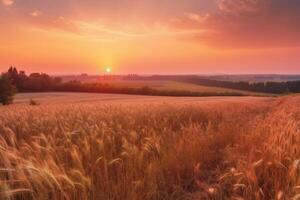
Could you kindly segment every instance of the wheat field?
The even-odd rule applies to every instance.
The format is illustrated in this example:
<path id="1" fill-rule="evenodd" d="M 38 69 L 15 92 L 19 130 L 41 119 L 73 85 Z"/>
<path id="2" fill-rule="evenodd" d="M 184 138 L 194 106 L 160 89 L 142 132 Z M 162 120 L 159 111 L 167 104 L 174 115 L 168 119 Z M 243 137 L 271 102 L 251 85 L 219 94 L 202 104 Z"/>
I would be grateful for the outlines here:
<path id="1" fill-rule="evenodd" d="M 172 81 L 117 81 L 113 80 L 115 81 L 107 81 L 101 82 L 118 87 L 124 87 L 135 88 L 139 88 L 147 86 L 157 90 L 164 91 L 164 90 L 179 91 L 183 90 L 184 91 L 198 92 L 219 93 L 240 93 L 245 95 L 260 96 L 270 96 L 275 94 L 269 94 L 257 92 L 253 92 L 244 90 L 233 89 L 227 88 L 218 87 L 201 85 L 189 83 Z"/>
<path id="2" fill-rule="evenodd" d="M 31 199 L 46 200 L 145 200 L 200 200 L 204 199 L 219 200 L 225 199 L 246 200 L 271 200 L 300 199 L 300 97 L 296 96 L 257 100 L 198 102 L 196 101 L 178 102 L 168 101 L 144 102 L 140 99 L 126 104 L 118 103 L 114 104 L 99 102 L 56 103 L 33 106 L 19 104 L 0 108 L 0 200 L 27 200 Z"/>

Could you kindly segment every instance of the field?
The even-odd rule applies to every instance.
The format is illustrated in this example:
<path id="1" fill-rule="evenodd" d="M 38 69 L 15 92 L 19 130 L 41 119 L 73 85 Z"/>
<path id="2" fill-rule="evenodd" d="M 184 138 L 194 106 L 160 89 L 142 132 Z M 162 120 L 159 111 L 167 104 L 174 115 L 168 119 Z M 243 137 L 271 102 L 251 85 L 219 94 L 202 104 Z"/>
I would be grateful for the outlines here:
<path id="1" fill-rule="evenodd" d="M 0 199 L 27 200 L 31 199 L 46 200 L 50 199 L 59 200 L 67 199 L 74 200 L 97 199 L 104 200 L 189 200 L 208 199 L 215 200 L 232 199 L 241 200 L 300 199 L 300 96 L 276 97 L 217 97 L 197 98 L 151 97 L 119 95 L 57 93 L 45 93 L 43 94 L 25 94 L 17 96 L 16 104 L 0 108 Z M 29 99 L 35 99 L 41 105 L 29 106 Z"/>
<path id="2" fill-rule="evenodd" d="M 235 101 L 240 102 L 241 100 L 245 101 L 249 100 L 272 99 L 271 97 L 227 97 L 220 96 L 216 97 L 201 97 L 203 98 L 195 97 L 167 97 L 159 96 L 161 97 L 138 95 L 111 94 L 86 93 L 59 92 L 51 93 L 20 93 L 16 95 L 15 100 L 15 104 L 29 104 L 30 100 L 33 100 L 40 104 L 48 104 L 71 103 L 94 103 L 96 102 L 106 104 L 117 104 L 148 103 L 169 103 L 178 102 L 182 103 L 187 102 L 187 103 L 194 102 L 218 102 Z"/>
<path id="3" fill-rule="evenodd" d="M 246 95 L 259 96 L 270 96 L 270 94 L 260 93 L 241 90 L 218 87 L 217 87 L 198 85 L 190 83 L 179 82 L 173 81 L 106 81 L 105 83 L 119 87 L 141 88 L 142 87 L 146 86 L 159 90 L 165 90 L 178 91 L 182 90 L 194 92 L 215 93 L 238 93 Z"/>

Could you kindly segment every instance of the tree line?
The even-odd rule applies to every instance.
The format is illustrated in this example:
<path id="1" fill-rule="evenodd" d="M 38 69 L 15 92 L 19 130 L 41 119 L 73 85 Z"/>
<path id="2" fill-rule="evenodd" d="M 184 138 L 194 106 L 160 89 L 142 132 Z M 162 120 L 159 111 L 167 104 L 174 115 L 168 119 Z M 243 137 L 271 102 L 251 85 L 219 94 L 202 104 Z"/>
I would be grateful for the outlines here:
<path id="1" fill-rule="evenodd" d="M 10 67 L 8 71 L 2 74 L 0 80 L 0 103 L 7 105 L 8 104 L 12 103 L 14 94 L 17 92 L 82 92 L 105 93 L 130 94 L 142 95 L 163 96 L 243 96 L 243 94 L 235 92 L 214 93 L 212 92 L 196 92 L 185 90 L 159 90 L 146 86 L 138 88 L 122 87 L 98 82 L 96 83 L 85 83 L 78 81 L 73 81 L 63 82 L 60 77 L 52 77 L 47 74 L 43 73 L 33 73 L 28 75 L 23 71 L 19 71 L 14 67 Z"/>
<path id="2" fill-rule="evenodd" d="M 249 91 L 256 92 L 268 93 L 277 94 L 298 93 L 300 92 L 300 81 L 275 82 L 247 82 L 241 81 L 237 82 L 227 81 L 211 80 L 207 79 L 191 78 L 192 79 L 187 79 L 186 81 L 191 83 L 209 86 L 219 87 L 223 87 L 232 89 L 236 89 Z"/>
<path id="3" fill-rule="evenodd" d="M 0 103 L 4 104 L 8 104 L 12 103 L 14 94 L 17 92 L 80 92 L 107 93 L 130 94 L 144 95 L 163 96 L 243 96 L 244 94 L 237 92 L 225 92 L 221 93 L 209 92 L 196 92 L 185 90 L 158 90 L 147 86 L 138 88 L 123 87 L 111 85 L 99 82 L 93 83 L 85 83 L 78 81 L 73 81 L 63 82 L 61 77 L 52 77 L 44 73 L 33 73 L 28 75 L 23 71 L 19 71 L 14 67 L 10 67 L 8 71 L 4 73 L 0 76 Z M 295 93 L 300 93 L 300 81 L 276 82 L 237 82 L 206 79 L 200 76 L 164 76 L 160 75 L 158 76 L 154 76 L 146 77 L 136 76 L 134 80 L 162 80 L 164 81 L 169 80 L 190 83 L 207 86 L 221 87 L 226 88 L 243 90 L 255 92 L 259 92 L 276 94 Z M 126 79 L 125 75 L 124 79 Z"/>
<path id="4" fill-rule="evenodd" d="M 242 90 L 254 92 L 258 92 L 275 94 L 298 93 L 300 92 L 300 81 L 294 81 L 276 82 L 272 81 L 262 82 L 258 82 L 236 81 L 228 81 L 216 80 L 207 78 L 203 78 L 203 76 L 191 75 L 153 75 L 155 76 L 144 77 L 138 76 L 140 77 L 135 77 L 135 80 L 149 80 L 155 81 L 153 80 L 167 81 L 165 80 L 173 81 L 189 83 L 206 86 L 217 87 Z"/>

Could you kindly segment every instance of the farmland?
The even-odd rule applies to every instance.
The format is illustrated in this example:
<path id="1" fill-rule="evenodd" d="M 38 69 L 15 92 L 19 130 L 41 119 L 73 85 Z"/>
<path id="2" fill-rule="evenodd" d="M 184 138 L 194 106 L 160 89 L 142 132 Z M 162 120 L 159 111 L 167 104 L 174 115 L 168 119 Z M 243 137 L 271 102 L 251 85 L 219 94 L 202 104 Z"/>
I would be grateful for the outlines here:
<path id="1" fill-rule="evenodd" d="M 88 94 L 55 93 L 29 94 L 17 96 L 16 104 L 0 108 L 0 161 L 1 199 L 102 199 L 107 200 L 176 199 L 289 199 L 300 194 L 299 186 L 300 182 L 300 134 L 299 129 L 300 123 L 299 96 L 292 96 L 279 98 L 259 97 L 222 97 L 193 98 L 149 97 L 120 95 L 100 96 Z M 27 101 L 32 98 L 38 99 L 40 105 L 30 106 Z"/>
<path id="2" fill-rule="evenodd" d="M 21 93 L 17 94 L 15 100 L 15 104 L 29 104 L 29 100 L 35 100 L 37 103 L 46 104 L 75 103 L 91 103 L 114 104 L 121 104 L 125 103 L 127 104 L 156 103 L 171 103 L 175 102 L 179 103 L 202 102 L 228 102 L 238 102 L 252 100 L 271 99 L 275 98 L 269 97 L 236 97 L 224 97 L 220 96 L 216 97 L 205 97 L 201 98 L 197 97 L 159 97 L 151 96 L 135 95 L 113 94 L 82 93 L 62 92 L 54 92 L 49 93 Z"/>
<path id="3" fill-rule="evenodd" d="M 200 85 L 190 83 L 171 81 L 140 81 L 128 81 L 123 80 L 119 81 L 102 81 L 102 83 L 106 83 L 116 87 L 124 87 L 135 88 L 139 88 L 147 86 L 157 90 L 164 91 L 164 90 L 175 91 L 189 91 L 193 92 L 212 93 L 216 93 L 214 94 L 223 93 L 237 93 L 245 95 L 258 96 L 269 96 L 270 94 L 261 93 L 257 92 L 253 92 L 241 90 L 225 88 Z"/>

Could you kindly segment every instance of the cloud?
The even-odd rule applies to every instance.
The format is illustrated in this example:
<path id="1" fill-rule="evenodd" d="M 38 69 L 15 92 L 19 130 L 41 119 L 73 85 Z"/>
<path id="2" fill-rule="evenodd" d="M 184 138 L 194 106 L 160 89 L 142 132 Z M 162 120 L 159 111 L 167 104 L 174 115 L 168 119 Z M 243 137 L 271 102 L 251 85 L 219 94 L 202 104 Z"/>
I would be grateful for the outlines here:
<path id="1" fill-rule="evenodd" d="M 42 12 L 38 10 L 32 12 L 29 14 L 33 17 L 37 17 L 43 14 L 42 13 Z"/>
<path id="2" fill-rule="evenodd" d="M 186 16 L 189 20 L 194 21 L 201 23 L 205 21 L 207 19 L 208 15 L 201 15 L 194 13 L 186 13 Z"/>
<path id="3" fill-rule="evenodd" d="M 193 40 L 204 43 L 208 45 L 226 48 L 274 48 L 283 47 L 300 46 L 300 11 L 300 0 L 218 0 L 218 11 L 209 13 L 202 17 L 194 14 L 186 17 L 179 23 L 174 25 L 180 28 L 205 29 L 212 31 L 208 34 L 194 35 Z"/>
<path id="4" fill-rule="evenodd" d="M 12 0 L 1 0 L 2 4 L 6 6 L 12 6 L 14 3 L 14 1 Z"/>
<path id="5" fill-rule="evenodd" d="M 53 29 L 58 30 L 75 33 L 79 33 L 80 31 L 75 21 L 71 20 L 61 16 L 57 17 L 42 15 L 42 13 L 38 12 L 34 12 L 30 14 L 32 15 L 31 19 L 27 19 L 27 21 L 36 27 L 42 29 Z"/>
<path id="6" fill-rule="evenodd" d="M 151 35 L 157 24 L 162 24 L 163 31 L 154 31 L 156 34 L 161 35 L 172 33 L 179 33 L 186 39 L 206 45 L 221 48 L 264 48 L 300 46 L 300 11 L 300 0 L 184 0 L 141 0 L 137 1 L 127 0 L 115 0 L 107 1 L 91 0 L 87 1 L 79 0 L 68 0 L 64 1 L 58 0 L 24 0 L 20 1 L 8 0 L 0 0 L 3 5 L 9 6 L 13 5 L 13 9 L 4 9 L 0 10 L 0 15 L 3 20 L 15 20 L 15 18 L 22 22 L 26 21 L 41 29 L 57 29 L 72 32 L 80 32 L 82 28 L 78 22 L 85 22 L 88 24 L 96 24 L 101 28 L 105 27 L 108 30 L 114 30 L 115 35 Z M 136 29 L 143 34 L 136 34 Z M 128 32 L 125 27 L 131 27 Z M 95 31 L 93 29 L 85 31 L 83 32 Z M 145 32 L 143 27 L 147 27 Z"/>

